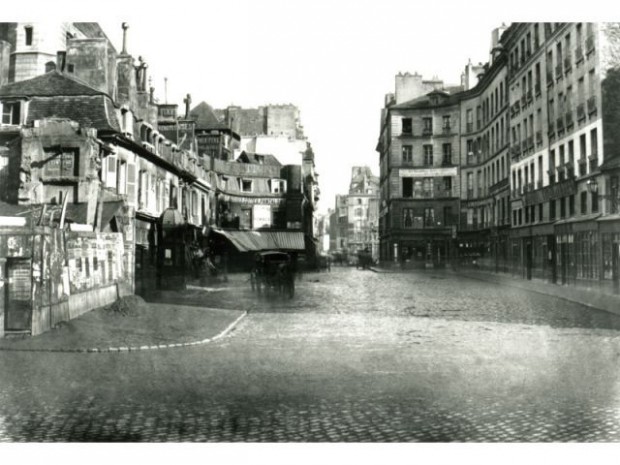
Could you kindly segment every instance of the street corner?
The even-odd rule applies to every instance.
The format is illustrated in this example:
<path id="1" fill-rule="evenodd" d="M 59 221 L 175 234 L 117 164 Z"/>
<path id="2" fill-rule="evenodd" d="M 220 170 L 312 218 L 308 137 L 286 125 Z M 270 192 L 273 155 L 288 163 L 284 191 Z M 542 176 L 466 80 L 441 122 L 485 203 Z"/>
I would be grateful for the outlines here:
<path id="1" fill-rule="evenodd" d="M 38 336 L 0 338 L 0 351 L 80 352 L 88 353 L 131 352 L 155 348 L 159 349 L 186 346 L 207 343 L 225 336 L 247 313 L 243 311 L 182 305 L 170 303 L 150 303 L 137 296 L 129 296 L 120 299 L 108 306 L 99 308 L 71 321 L 58 323 L 54 329 Z"/>

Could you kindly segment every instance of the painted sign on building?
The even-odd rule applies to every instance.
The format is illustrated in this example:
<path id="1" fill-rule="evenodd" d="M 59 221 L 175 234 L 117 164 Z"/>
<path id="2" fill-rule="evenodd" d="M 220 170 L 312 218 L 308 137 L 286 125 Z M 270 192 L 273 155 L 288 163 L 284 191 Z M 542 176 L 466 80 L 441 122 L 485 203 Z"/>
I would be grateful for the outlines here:
<path id="1" fill-rule="evenodd" d="M 271 205 L 260 205 L 252 205 L 252 229 L 267 228 L 271 227 Z"/>

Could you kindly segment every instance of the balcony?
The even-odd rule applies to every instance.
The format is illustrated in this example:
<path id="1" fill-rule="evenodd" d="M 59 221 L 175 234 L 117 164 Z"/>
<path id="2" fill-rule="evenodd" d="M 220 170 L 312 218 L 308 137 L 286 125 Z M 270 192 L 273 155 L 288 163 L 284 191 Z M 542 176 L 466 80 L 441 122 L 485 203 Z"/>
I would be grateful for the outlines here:
<path id="1" fill-rule="evenodd" d="M 579 167 L 578 170 L 579 176 L 585 176 L 587 173 L 587 160 L 585 157 L 578 159 L 578 163 Z"/>
<path id="2" fill-rule="evenodd" d="M 527 139 L 527 146 L 528 150 L 532 150 L 534 147 L 534 140 L 533 136 L 529 136 Z"/>
<path id="3" fill-rule="evenodd" d="M 445 135 L 451 134 L 452 130 L 450 125 L 445 125 L 447 126 L 443 126 L 442 129 L 443 134 L 447 134 Z"/>
<path id="4" fill-rule="evenodd" d="M 517 157 L 519 156 L 521 152 L 521 148 L 520 144 L 516 143 L 516 144 L 511 146 L 510 150 L 511 154 L 513 157 Z"/>
<path id="5" fill-rule="evenodd" d="M 404 137 L 413 137 L 413 133 L 411 129 L 406 129 L 408 130 L 403 129 L 401 132 L 401 136 Z"/>
<path id="6" fill-rule="evenodd" d="M 598 155 L 596 151 L 595 151 L 588 157 L 590 173 L 591 172 L 595 171 L 598 166 Z"/>
<path id="7" fill-rule="evenodd" d="M 586 54 L 588 55 L 594 51 L 595 45 L 594 37 L 595 36 L 591 35 L 586 38 Z"/>
<path id="8" fill-rule="evenodd" d="M 590 115 L 596 112 L 597 110 L 597 105 L 596 98 L 597 97 L 593 96 L 587 99 L 587 107 L 588 115 Z"/>
<path id="9" fill-rule="evenodd" d="M 471 133 L 469 132 L 473 132 L 473 122 L 469 122 L 467 123 L 466 124 L 466 132 Z"/>
<path id="10" fill-rule="evenodd" d="M 585 111 L 585 107 L 584 103 L 581 103 L 577 105 L 577 120 L 580 121 L 584 120 L 586 117 Z"/>
<path id="11" fill-rule="evenodd" d="M 474 197 L 474 193 L 473 189 L 468 189 L 467 192 L 467 199 L 473 199 Z"/>
<path id="12" fill-rule="evenodd" d="M 527 103 L 531 103 L 533 99 L 532 89 L 531 91 L 531 89 L 527 91 L 526 98 Z"/>
<path id="13" fill-rule="evenodd" d="M 445 157 L 445 156 L 443 157 L 441 165 L 444 166 L 450 166 L 454 163 L 452 163 L 452 158 L 450 157 Z"/>
<path id="14" fill-rule="evenodd" d="M 573 119 L 573 115 L 572 111 L 568 111 L 565 115 L 565 123 L 567 128 L 572 127 L 574 122 Z"/>
<path id="15" fill-rule="evenodd" d="M 564 131 L 564 118 L 562 117 L 558 117 L 556 120 L 556 124 L 557 132 L 559 133 Z"/>
<path id="16" fill-rule="evenodd" d="M 555 66 L 555 72 L 556 80 L 558 81 L 562 79 L 563 75 L 562 63 Z"/>
<path id="17" fill-rule="evenodd" d="M 580 44 L 580 46 L 577 47 L 575 53 L 575 63 L 578 64 L 583 61 L 584 57 L 583 49 Z"/>
<path id="18" fill-rule="evenodd" d="M 564 59 L 564 73 L 568 73 L 572 69 L 572 65 L 570 56 L 566 56 Z"/>
<path id="19" fill-rule="evenodd" d="M 520 111 L 520 102 L 517 100 L 511 107 L 511 116 L 513 116 L 519 113 Z"/>
<path id="20" fill-rule="evenodd" d="M 524 108 L 526 107 L 527 103 L 527 101 L 526 94 L 524 93 L 521 98 L 520 101 L 521 107 Z"/>
<path id="21" fill-rule="evenodd" d="M 523 152 L 527 152 L 528 148 L 528 144 L 527 140 L 523 140 L 521 143 L 521 151 Z"/>
<path id="22" fill-rule="evenodd" d="M 422 134 L 424 136 L 429 136 L 433 135 L 433 131 L 432 128 L 425 127 L 424 129 L 423 127 Z"/>
<path id="23" fill-rule="evenodd" d="M 538 146 L 542 145 L 543 141 L 542 135 L 542 131 L 537 131 L 536 134 L 536 145 Z"/>

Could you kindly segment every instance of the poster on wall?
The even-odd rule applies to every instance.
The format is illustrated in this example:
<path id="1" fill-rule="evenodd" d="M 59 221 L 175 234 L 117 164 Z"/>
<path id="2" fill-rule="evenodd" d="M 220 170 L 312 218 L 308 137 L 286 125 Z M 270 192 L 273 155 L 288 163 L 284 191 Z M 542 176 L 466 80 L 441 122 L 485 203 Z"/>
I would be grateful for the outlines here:
<path id="1" fill-rule="evenodd" d="M 271 226 L 271 205 L 253 205 L 252 210 L 252 229 L 267 228 Z"/>

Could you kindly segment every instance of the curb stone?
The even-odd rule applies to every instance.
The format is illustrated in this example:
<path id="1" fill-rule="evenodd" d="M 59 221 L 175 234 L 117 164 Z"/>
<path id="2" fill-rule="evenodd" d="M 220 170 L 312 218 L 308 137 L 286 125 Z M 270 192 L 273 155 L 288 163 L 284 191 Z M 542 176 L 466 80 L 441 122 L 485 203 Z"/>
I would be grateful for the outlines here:
<path id="1" fill-rule="evenodd" d="M 244 311 L 239 317 L 230 324 L 222 331 L 216 335 L 202 340 L 180 343 L 159 344 L 155 345 L 129 346 L 114 347 L 100 348 L 96 347 L 92 348 L 56 348 L 46 349 L 28 348 L 0 347 L 0 351 L 15 352 L 36 352 L 59 353 L 126 353 L 150 350 L 167 349 L 185 347 L 189 347 L 206 344 L 220 339 L 225 336 L 234 329 L 239 322 L 248 315 L 248 311 Z"/>

